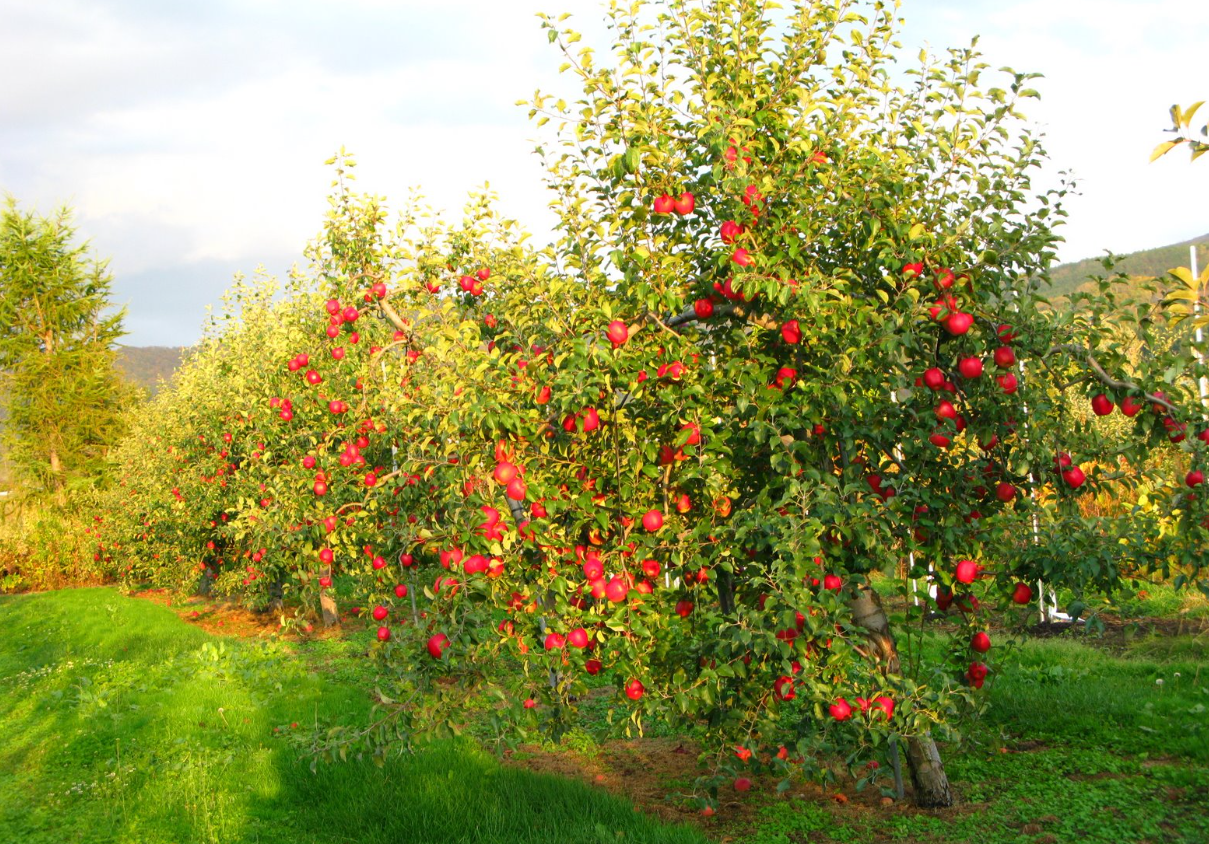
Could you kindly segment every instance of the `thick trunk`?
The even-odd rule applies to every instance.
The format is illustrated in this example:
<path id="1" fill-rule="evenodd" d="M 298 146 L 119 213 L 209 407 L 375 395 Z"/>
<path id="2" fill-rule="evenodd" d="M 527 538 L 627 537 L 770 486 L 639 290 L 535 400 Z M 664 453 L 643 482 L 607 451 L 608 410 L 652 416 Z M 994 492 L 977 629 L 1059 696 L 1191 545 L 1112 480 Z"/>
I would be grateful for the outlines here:
<path id="1" fill-rule="evenodd" d="M 921 808 L 940 808 L 952 806 L 953 798 L 938 750 L 930 735 L 907 737 L 906 742 L 906 754 L 916 805 Z M 849 604 L 855 622 L 866 630 L 867 639 L 876 660 L 884 674 L 901 674 L 901 667 L 895 641 L 879 597 L 873 590 L 864 587 Z"/>

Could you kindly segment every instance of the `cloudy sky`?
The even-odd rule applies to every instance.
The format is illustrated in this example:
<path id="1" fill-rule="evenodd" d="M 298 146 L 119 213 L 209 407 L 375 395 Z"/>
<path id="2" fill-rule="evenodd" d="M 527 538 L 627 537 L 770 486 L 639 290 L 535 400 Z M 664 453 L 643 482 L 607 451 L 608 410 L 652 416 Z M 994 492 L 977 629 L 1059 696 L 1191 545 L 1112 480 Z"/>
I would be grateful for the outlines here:
<path id="1" fill-rule="evenodd" d="M 0 190 L 45 213 L 66 202 L 97 255 L 110 257 L 117 298 L 129 306 L 130 345 L 184 345 L 196 340 L 206 304 L 214 304 L 235 271 L 285 272 L 321 225 L 330 177 L 322 162 L 342 145 L 357 153 L 360 188 L 398 198 L 416 184 L 440 207 L 459 209 L 466 191 L 489 180 L 507 212 L 540 231 L 546 220 L 532 125 L 515 102 L 539 88 L 557 88 L 558 57 L 538 28 L 535 11 L 572 11 L 588 42 L 599 29 L 600 0 L 212 0 L 0 0 Z M 1183 151 L 1148 165 L 1149 152 L 1163 136 L 1169 104 L 1209 99 L 1209 66 L 1205 62 L 1209 3 L 1198 0 L 904 0 L 904 55 L 966 43 L 976 34 L 990 64 L 1044 73 L 1041 102 L 1030 106 L 1058 169 L 1074 171 L 1083 194 L 1071 203 L 1063 259 L 1158 246 L 1209 232 L 1209 162 L 1190 165 Z"/>

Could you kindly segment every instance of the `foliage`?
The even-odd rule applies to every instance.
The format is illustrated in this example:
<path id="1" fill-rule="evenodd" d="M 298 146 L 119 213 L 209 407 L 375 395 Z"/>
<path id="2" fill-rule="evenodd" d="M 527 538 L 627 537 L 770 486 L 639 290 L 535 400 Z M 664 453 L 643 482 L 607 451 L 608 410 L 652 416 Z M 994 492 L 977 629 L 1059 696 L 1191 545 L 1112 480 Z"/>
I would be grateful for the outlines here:
<path id="1" fill-rule="evenodd" d="M 1107 281 L 1055 312 L 1041 284 L 1051 263 L 1065 189 L 1036 194 L 1029 177 L 1045 156 L 1020 112 L 1031 76 L 1007 71 L 991 83 L 974 47 L 920 60 L 907 89 L 893 83 L 894 11 L 879 3 L 808 4 L 777 14 L 769 4 L 720 0 L 700 7 L 675 1 L 611 8 L 612 64 L 602 64 L 561 21 L 542 21 L 583 91 L 573 102 L 538 92 L 531 114 L 557 131 L 543 147 L 558 225 L 556 242 L 541 250 L 483 194 L 473 196 L 458 224 L 411 200 L 391 227 L 384 201 L 351 190 L 353 160 L 341 153 L 325 231 L 309 250 L 314 279 L 292 278 L 282 299 L 268 281 L 237 285 L 222 316 L 121 450 L 122 485 L 111 506 L 107 550 L 131 581 L 205 585 L 265 603 L 288 593 L 310 606 L 337 591 L 380 622 L 378 712 L 372 728 L 321 731 L 307 745 L 331 758 L 388 751 L 459 731 L 458 712 L 489 700 L 492 733 L 504 741 L 572 729 L 583 693 L 601 681 L 615 686 L 617 727 L 633 734 L 655 720 L 704 731 L 702 803 L 743 770 L 831 779 L 837 757 L 857 777 L 893 743 L 957 735 L 961 712 L 982 709 L 983 656 L 971 647 L 990 607 L 1040 577 L 1075 596 L 1116 587 L 1124 571 L 1142 568 L 1198 578 L 1209 533 L 1204 496 L 1170 495 L 1115 519 L 1085 513 L 1087 495 L 1138 488 L 1156 449 L 1203 465 L 1206 445 L 1187 410 L 1201 366 L 1152 304 L 1124 304 Z M 908 658 L 901 661 L 867 579 L 906 560 L 910 579 L 931 579 L 938 598 L 901 619 Z M 1100 393 L 1139 404 L 1123 436 L 1102 430 L 1070 409 Z M 923 647 L 916 632 L 929 610 L 951 610 L 960 624 L 941 654 Z"/>
<path id="2" fill-rule="evenodd" d="M 93 482 L 102 471 L 106 449 L 122 434 L 123 408 L 134 394 L 121 383 L 114 366 L 116 341 L 122 336 L 122 311 L 113 311 L 109 299 L 111 280 L 103 264 L 89 258 L 87 244 L 74 244 L 75 233 L 65 208 L 49 219 L 21 211 L 10 197 L 0 219 L 0 380 L 4 395 L 6 456 L 18 477 L 34 490 L 63 491 Z"/>
<path id="3" fill-rule="evenodd" d="M 1203 104 L 1202 100 L 1185 109 L 1176 104 L 1171 107 L 1172 127 L 1169 131 L 1177 136 L 1174 140 L 1162 142 L 1152 151 L 1151 162 L 1157 159 L 1181 144 L 1188 143 L 1192 162 L 1209 150 L 1209 123 L 1197 130 L 1193 129 L 1193 121 L 1196 113 Z"/>
<path id="4" fill-rule="evenodd" d="M 96 503 L 93 493 L 77 493 L 67 506 L 58 506 L 50 501 L 20 497 L 0 503 L 0 593 L 36 589 L 45 589 L 101 583 L 108 578 L 109 570 L 95 546 L 94 533 L 97 527 L 93 515 Z"/>

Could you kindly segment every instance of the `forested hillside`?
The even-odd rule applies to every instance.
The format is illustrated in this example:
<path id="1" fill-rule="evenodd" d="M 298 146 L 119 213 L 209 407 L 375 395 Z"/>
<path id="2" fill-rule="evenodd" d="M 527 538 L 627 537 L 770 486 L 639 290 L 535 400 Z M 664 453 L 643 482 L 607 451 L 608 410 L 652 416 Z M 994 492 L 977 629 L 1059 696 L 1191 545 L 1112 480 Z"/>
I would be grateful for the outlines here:
<path id="1" fill-rule="evenodd" d="M 181 361 L 183 348 L 155 346 L 141 347 L 126 346 L 121 348 L 118 364 L 127 379 L 144 388 L 152 395 L 156 393 L 161 382 L 170 380 Z"/>
<path id="2" fill-rule="evenodd" d="M 1209 263 L 1209 233 L 1187 241 L 1123 255 L 1114 267 L 1113 272 L 1123 272 L 1135 278 L 1155 278 L 1164 276 L 1169 269 L 1189 265 L 1189 246 L 1196 243 L 1199 267 L 1203 270 Z M 1089 276 L 1106 274 L 1099 256 L 1057 266 L 1052 272 L 1053 286 L 1048 294 L 1052 298 L 1069 296 L 1087 282 Z"/>

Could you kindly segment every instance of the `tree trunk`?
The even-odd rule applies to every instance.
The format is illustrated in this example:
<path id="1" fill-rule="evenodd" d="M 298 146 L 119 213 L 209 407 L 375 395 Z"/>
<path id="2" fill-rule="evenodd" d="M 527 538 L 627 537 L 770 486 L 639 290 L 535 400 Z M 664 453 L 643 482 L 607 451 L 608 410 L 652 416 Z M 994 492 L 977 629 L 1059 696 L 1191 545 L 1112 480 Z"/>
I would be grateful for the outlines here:
<path id="1" fill-rule="evenodd" d="M 921 808 L 942 808 L 952 806 L 953 798 L 938 750 L 930 735 L 906 737 L 906 755 L 914 793 L 915 805 Z M 858 595 L 849 604 L 855 622 L 866 630 L 866 637 L 873 650 L 873 656 L 885 674 L 902 674 L 896 644 L 878 594 L 868 587 L 862 587 Z"/>
<path id="2" fill-rule="evenodd" d="M 333 597 L 332 598 L 328 589 L 322 589 L 320 596 L 320 603 L 323 623 L 327 627 L 331 627 L 339 623 L 339 617 L 337 605 Z M 330 567 L 324 567 L 321 571 L 321 575 L 330 576 L 331 571 Z"/>

